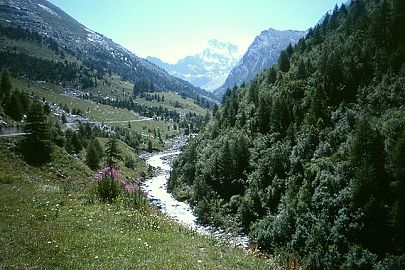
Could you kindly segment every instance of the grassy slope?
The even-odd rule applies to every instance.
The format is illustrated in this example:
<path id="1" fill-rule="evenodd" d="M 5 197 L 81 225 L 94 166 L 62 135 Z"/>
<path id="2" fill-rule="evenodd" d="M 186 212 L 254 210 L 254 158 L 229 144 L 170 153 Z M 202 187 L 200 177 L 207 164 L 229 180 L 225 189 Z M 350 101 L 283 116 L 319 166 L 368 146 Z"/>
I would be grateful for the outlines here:
<path id="1" fill-rule="evenodd" d="M 143 118 L 131 111 L 114 107 L 108 105 L 98 104 L 89 100 L 78 99 L 64 94 L 64 88 L 50 84 L 27 81 L 20 79 L 11 78 L 11 82 L 14 88 L 25 91 L 25 92 L 34 94 L 42 99 L 43 98 L 50 103 L 66 105 L 71 109 L 77 109 L 81 110 L 84 117 L 94 121 L 102 121 L 112 126 L 128 127 L 128 121 L 131 121 L 131 129 L 132 129 L 145 136 L 152 138 L 153 130 L 160 128 L 162 139 L 166 139 L 166 135 L 170 136 L 177 135 L 179 131 L 173 130 L 173 123 L 155 120 L 149 121 L 136 121 Z M 155 148 L 160 149 L 161 147 L 156 140 L 152 140 L 155 146 Z"/>
<path id="2" fill-rule="evenodd" d="M 147 101 L 147 100 L 141 98 L 137 98 L 136 97 L 135 102 L 149 106 L 161 106 L 170 110 L 175 110 L 181 113 L 184 113 L 193 112 L 200 115 L 205 115 L 206 111 L 207 110 L 203 108 L 196 104 L 195 104 L 193 100 L 189 98 L 183 98 L 177 94 L 176 93 L 168 92 L 157 92 L 151 94 L 157 94 L 160 96 L 164 96 L 165 100 L 164 102 Z M 181 105 L 180 106 L 176 108 L 175 105 L 176 101 L 177 102 Z"/>
<path id="3" fill-rule="evenodd" d="M 140 159 L 138 155 L 134 153 L 133 149 L 123 142 L 119 140 L 118 141 L 118 148 L 122 159 L 118 161 L 117 165 L 120 169 L 121 174 L 126 178 L 129 179 L 136 179 L 141 176 L 142 172 L 146 175 L 147 168 L 146 167 L 145 162 Z M 133 170 L 128 168 L 124 166 L 124 161 L 126 157 L 129 157 L 133 159 L 135 163 L 134 164 L 134 168 Z M 99 141 L 103 148 L 104 149 L 106 149 L 105 145 L 109 139 L 105 138 L 98 138 Z M 85 153 L 83 153 L 83 160 L 85 160 Z"/>
<path id="4" fill-rule="evenodd" d="M 140 118 L 137 114 L 129 110 L 116 108 L 108 105 L 97 104 L 88 100 L 83 100 L 67 96 L 63 87 L 56 85 L 45 83 L 38 83 L 20 79 L 11 79 L 13 87 L 38 96 L 51 103 L 66 105 L 71 109 L 80 109 L 84 117 L 94 121 L 102 121 L 106 122 L 113 121 L 123 121 L 136 120 Z M 6 37 L 0 37 L 0 50 L 13 51 L 15 49 L 28 55 L 50 60 L 74 62 L 81 65 L 81 62 L 74 57 L 66 53 L 65 59 L 62 59 L 45 45 L 18 40 L 12 40 Z M 165 96 L 165 102 L 146 101 L 145 99 L 137 98 L 135 102 L 149 106 L 161 106 L 170 110 L 175 110 L 181 113 L 194 112 L 200 115 L 205 115 L 206 110 L 194 103 L 192 99 L 188 98 L 184 99 L 177 94 L 172 92 L 160 92 L 156 94 Z M 107 96 L 122 99 L 126 99 L 132 95 L 133 84 L 122 80 L 120 76 L 113 74 L 104 76 L 103 80 L 97 80 L 98 86 L 95 88 L 86 90 L 103 96 Z M 146 136 L 151 134 L 147 131 L 159 128 L 163 139 L 167 136 L 175 135 L 179 132 L 172 130 L 173 124 L 157 121 L 145 121 L 143 122 L 134 122 L 131 128 Z M 111 125 L 122 126 L 127 126 L 127 123 L 111 123 Z M 152 140 L 156 148 L 160 149 L 161 147 L 156 140 Z M 176 100 L 180 106 L 175 108 Z"/>
<path id="5" fill-rule="evenodd" d="M 17 268 L 44 269 L 185 269 L 262 269 L 270 266 L 262 260 L 246 254 L 242 251 L 217 244 L 211 239 L 197 235 L 168 220 L 149 208 L 141 211 L 133 210 L 118 203 L 114 205 L 91 203 L 90 191 L 92 186 L 91 171 L 77 160 L 58 151 L 56 155 L 56 161 L 43 168 L 30 167 L 20 160 L 20 156 L 14 151 L 15 140 L 2 138 L 0 142 L 0 216 L 0 268 L 11 269 Z"/>
<path id="6" fill-rule="evenodd" d="M 46 46 L 35 42 L 31 42 L 24 40 L 19 40 L 11 39 L 5 36 L 0 36 L 0 51 L 5 52 L 14 52 L 23 53 L 28 55 L 34 57 L 60 62 L 64 62 L 66 60 L 69 62 L 75 62 L 79 64 L 82 62 L 76 58 L 68 54 L 65 54 L 65 58 L 63 59 L 53 51 Z"/>
<path id="7" fill-rule="evenodd" d="M 45 98 L 45 100 L 51 103 L 66 105 L 71 109 L 80 109 L 82 112 L 84 117 L 94 121 L 125 121 L 139 119 L 139 117 L 129 110 L 117 108 L 108 105 L 98 104 L 89 100 L 85 100 L 69 96 L 64 93 L 64 88 L 50 84 L 43 83 L 27 82 L 17 79 L 12 78 L 11 83 L 14 87 L 21 90 L 22 89 L 28 93 L 32 93 L 41 98 Z"/>

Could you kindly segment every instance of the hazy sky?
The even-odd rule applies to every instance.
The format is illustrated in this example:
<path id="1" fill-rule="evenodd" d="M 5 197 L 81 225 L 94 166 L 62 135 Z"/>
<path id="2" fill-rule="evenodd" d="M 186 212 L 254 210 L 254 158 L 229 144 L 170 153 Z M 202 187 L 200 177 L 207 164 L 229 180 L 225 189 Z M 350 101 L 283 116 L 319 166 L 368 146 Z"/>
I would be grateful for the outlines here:
<path id="1" fill-rule="evenodd" d="M 306 30 L 313 25 L 329 10 L 333 9 L 336 3 L 340 6 L 343 1 L 331 0 L 48 0 L 61 8 L 70 15 L 89 28 L 106 36 L 142 57 L 151 56 L 158 57 L 167 62 L 173 63 L 185 56 L 196 54 L 206 47 L 207 41 L 213 38 L 235 44 L 244 52 L 254 39 L 260 32 L 269 28 L 280 30 Z"/>

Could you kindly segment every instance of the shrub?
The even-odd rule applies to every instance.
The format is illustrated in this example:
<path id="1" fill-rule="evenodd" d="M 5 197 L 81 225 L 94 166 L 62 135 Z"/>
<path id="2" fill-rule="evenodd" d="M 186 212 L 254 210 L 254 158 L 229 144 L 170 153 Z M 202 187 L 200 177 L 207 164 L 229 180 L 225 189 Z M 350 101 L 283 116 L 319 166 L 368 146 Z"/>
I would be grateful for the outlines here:
<path id="1" fill-rule="evenodd" d="M 96 175 L 95 179 L 97 183 L 96 189 L 96 193 L 99 198 L 102 202 L 107 202 L 111 203 L 120 195 L 121 191 L 121 186 L 122 184 L 120 180 L 120 175 L 118 171 L 115 167 L 109 167 L 107 166 L 100 170 Z"/>

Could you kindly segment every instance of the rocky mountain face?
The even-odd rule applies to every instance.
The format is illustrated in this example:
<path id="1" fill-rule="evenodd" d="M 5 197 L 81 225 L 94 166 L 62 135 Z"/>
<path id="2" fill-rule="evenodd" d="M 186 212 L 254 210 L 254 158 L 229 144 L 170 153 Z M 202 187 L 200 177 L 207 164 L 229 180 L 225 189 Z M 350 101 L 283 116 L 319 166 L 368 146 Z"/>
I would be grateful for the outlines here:
<path id="1" fill-rule="evenodd" d="M 157 90 L 179 92 L 185 93 L 188 96 L 193 97 L 208 96 L 212 97 L 212 94 L 196 87 L 187 82 L 173 76 L 162 70 L 148 61 L 137 56 L 133 53 L 106 37 L 87 28 L 75 20 L 59 8 L 45 0 L 0 0 L 0 23 L 12 26 L 18 26 L 40 34 L 53 39 L 58 45 L 67 49 L 87 67 L 106 73 L 115 73 L 121 76 L 125 80 L 133 82 L 146 81 L 152 82 Z"/>
<path id="2" fill-rule="evenodd" d="M 241 56 L 237 46 L 230 43 L 226 43 L 213 39 L 208 41 L 207 48 L 197 55 L 188 56 L 180 60 L 175 64 L 168 64 L 157 58 L 153 57 L 148 57 L 147 59 L 165 70 L 170 74 L 187 81 L 197 87 L 200 87 L 211 92 L 221 86 L 225 81 L 230 71 L 238 62 Z"/>
<path id="3" fill-rule="evenodd" d="M 263 31 L 260 35 L 256 37 L 253 43 L 249 47 L 247 51 L 243 56 L 238 65 L 233 68 L 226 79 L 223 85 L 214 91 L 214 94 L 221 98 L 228 88 L 231 88 L 235 85 L 240 85 L 244 82 L 247 83 L 254 78 L 255 75 L 277 62 L 280 54 L 290 43 L 294 44 L 307 33 L 304 31 L 296 31 L 290 30 L 284 31 L 280 31 L 270 28 L 270 29 Z"/>

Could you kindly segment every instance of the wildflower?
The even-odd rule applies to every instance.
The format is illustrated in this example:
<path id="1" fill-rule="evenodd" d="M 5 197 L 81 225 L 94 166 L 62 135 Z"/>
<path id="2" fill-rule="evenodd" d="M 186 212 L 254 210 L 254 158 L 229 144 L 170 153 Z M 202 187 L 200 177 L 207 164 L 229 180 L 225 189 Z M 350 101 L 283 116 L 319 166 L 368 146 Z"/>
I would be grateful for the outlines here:
<path id="1" fill-rule="evenodd" d="M 119 184 L 123 185 L 124 183 L 118 170 L 114 167 L 110 166 L 106 166 L 97 173 L 94 178 L 97 183 L 97 192 L 99 196 L 103 202 L 109 202 L 111 203 L 114 199 L 118 197 L 120 188 Z"/>
<path id="2" fill-rule="evenodd" d="M 95 179 L 97 182 L 102 180 L 106 178 L 111 178 L 118 181 L 121 177 L 121 176 L 117 168 L 115 167 L 111 167 L 107 166 L 103 168 L 95 175 Z"/>
<path id="3" fill-rule="evenodd" d="M 135 189 L 135 186 L 134 185 L 130 183 L 126 183 L 124 186 L 125 191 L 128 193 L 133 193 Z"/>

